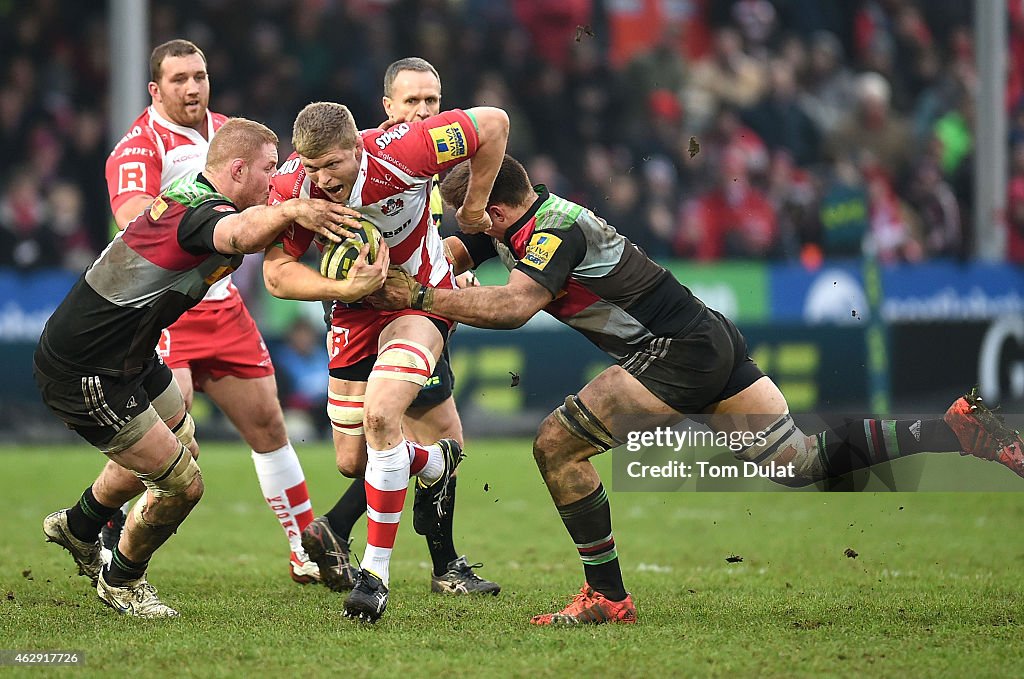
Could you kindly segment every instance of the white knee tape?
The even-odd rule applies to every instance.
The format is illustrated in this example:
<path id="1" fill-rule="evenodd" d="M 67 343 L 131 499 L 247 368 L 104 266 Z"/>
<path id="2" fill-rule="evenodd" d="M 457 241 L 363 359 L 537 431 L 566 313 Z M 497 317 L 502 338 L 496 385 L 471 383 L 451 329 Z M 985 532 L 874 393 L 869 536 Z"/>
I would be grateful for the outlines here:
<path id="1" fill-rule="evenodd" d="M 178 495 L 184 492 L 201 473 L 198 465 L 186 447 L 182 443 L 177 454 L 162 470 L 146 474 L 135 473 L 148 489 L 157 497 Z"/>
<path id="2" fill-rule="evenodd" d="M 194 420 L 189 412 L 185 412 L 184 418 L 179 423 L 176 427 L 172 428 L 172 431 L 180 442 L 188 449 L 195 440 L 195 433 L 196 429 Z"/>
<path id="3" fill-rule="evenodd" d="M 417 343 L 405 340 L 392 340 L 384 345 L 378 356 L 370 375 L 368 379 L 391 379 L 412 382 L 422 387 L 427 381 L 435 369 L 435 359 L 431 351 L 424 346 Z"/>
<path id="4" fill-rule="evenodd" d="M 361 436 L 364 431 L 363 427 L 364 395 L 346 395 L 329 392 L 328 397 L 327 412 L 332 424 L 333 430 L 343 434 L 354 436 Z"/>
<path id="5" fill-rule="evenodd" d="M 787 412 L 762 431 L 763 441 L 750 446 L 736 453 L 737 458 L 763 465 L 773 462 L 790 463 L 794 465 L 795 478 L 806 481 L 818 481 L 825 477 L 824 467 L 819 457 L 819 452 L 816 444 L 809 446 L 807 437 L 793 420 L 791 415 Z"/>

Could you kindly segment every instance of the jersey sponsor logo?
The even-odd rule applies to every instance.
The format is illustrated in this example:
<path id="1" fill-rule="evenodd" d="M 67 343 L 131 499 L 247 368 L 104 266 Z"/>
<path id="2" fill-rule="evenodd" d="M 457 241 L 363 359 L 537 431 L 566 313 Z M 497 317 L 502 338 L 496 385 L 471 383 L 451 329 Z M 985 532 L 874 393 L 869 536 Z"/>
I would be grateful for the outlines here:
<path id="1" fill-rule="evenodd" d="M 381 207 L 381 213 L 386 216 L 391 216 L 401 211 L 404 207 L 404 202 L 401 198 L 395 197 L 390 197 Z"/>
<path id="2" fill-rule="evenodd" d="M 122 150 L 118 157 L 126 157 L 134 155 L 140 155 L 155 158 L 156 154 L 155 150 L 134 146 Z"/>
<path id="3" fill-rule="evenodd" d="M 135 191 L 144 192 L 146 188 L 146 165 L 140 162 L 130 162 L 119 165 L 119 172 L 118 193 L 135 192 Z"/>
<path id="4" fill-rule="evenodd" d="M 463 128 L 458 121 L 442 127 L 431 128 L 428 132 L 434 143 L 436 159 L 439 164 L 468 156 L 468 149 Z"/>
<path id="5" fill-rule="evenodd" d="M 558 236 L 544 233 L 535 233 L 528 244 L 524 256 L 520 261 L 525 264 L 539 270 L 544 270 L 562 241 Z"/>
<path id="6" fill-rule="evenodd" d="M 150 209 L 150 217 L 153 221 L 158 220 L 168 207 L 167 203 L 164 201 L 162 196 L 158 196 L 154 201 Z"/>
<path id="7" fill-rule="evenodd" d="M 121 139 L 116 146 L 118 146 L 133 138 L 142 134 L 142 126 L 136 125 L 127 133 Z"/>
<path id="8" fill-rule="evenodd" d="M 186 152 L 172 159 L 173 164 L 179 164 L 185 162 L 189 162 L 197 159 L 201 159 L 205 158 L 205 151 L 200 151 L 196 152 Z"/>
<path id="9" fill-rule="evenodd" d="M 386 148 L 390 143 L 403 137 L 411 129 L 408 123 L 403 123 L 389 129 L 376 138 L 375 142 L 378 148 L 382 150 Z"/>
<path id="10" fill-rule="evenodd" d="M 237 212 L 237 210 L 234 206 L 228 205 L 216 205 L 212 209 L 219 212 Z"/>
<path id="11" fill-rule="evenodd" d="M 300 159 L 298 157 L 287 160 L 275 173 L 274 176 L 278 176 L 289 175 L 298 170 L 300 163 Z"/>
<path id="12" fill-rule="evenodd" d="M 403 232 L 407 228 L 409 227 L 413 220 L 411 219 L 405 221 L 401 226 L 394 230 L 390 231 L 381 231 L 381 236 L 386 239 L 391 238 Z"/>

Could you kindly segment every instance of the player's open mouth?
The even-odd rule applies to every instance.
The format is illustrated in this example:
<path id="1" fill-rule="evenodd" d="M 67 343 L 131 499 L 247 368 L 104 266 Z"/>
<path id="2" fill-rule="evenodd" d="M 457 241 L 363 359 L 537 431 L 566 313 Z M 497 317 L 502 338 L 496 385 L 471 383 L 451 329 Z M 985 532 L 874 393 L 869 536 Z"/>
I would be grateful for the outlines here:
<path id="1" fill-rule="evenodd" d="M 328 193 L 335 194 L 342 190 L 343 185 L 338 185 L 333 187 L 324 187 L 323 190 Z"/>

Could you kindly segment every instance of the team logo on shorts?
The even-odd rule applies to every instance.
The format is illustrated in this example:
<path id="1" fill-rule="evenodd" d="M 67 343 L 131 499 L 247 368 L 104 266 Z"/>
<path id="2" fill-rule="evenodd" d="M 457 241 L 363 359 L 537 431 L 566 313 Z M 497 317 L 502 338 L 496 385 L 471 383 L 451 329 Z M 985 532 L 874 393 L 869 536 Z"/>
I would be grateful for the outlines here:
<path id="1" fill-rule="evenodd" d="M 431 128 L 428 132 L 434 143 L 437 163 L 441 164 L 468 156 L 468 149 L 463 128 L 458 121 L 442 127 Z"/>
<path id="2" fill-rule="evenodd" d="M 553 255 L 562 242 L 561 238 L 554 235 L 543 233 L 534 233 L 527 246 L 524 257 L 520 260 L 522 263 L 542 271 L 546 267 Z"/>

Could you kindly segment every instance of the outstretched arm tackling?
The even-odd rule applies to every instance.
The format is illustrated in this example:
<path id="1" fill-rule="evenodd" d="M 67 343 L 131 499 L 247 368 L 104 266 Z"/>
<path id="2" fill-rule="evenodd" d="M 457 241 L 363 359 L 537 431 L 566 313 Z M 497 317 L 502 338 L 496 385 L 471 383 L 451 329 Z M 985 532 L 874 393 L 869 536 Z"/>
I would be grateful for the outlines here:
<path id="1" fill-rule="evenodd" d="M 396 310 L 406 308 L 421 309 L 470 326 L 495 329 L 514 329 L 520 327 L 552 301 L 553 297 L 549 291 L 522 272 L 513 270 L 505 286 L 483 286 L 454 290 L 431 288 L 420 285 L 403 271 L 392 269 L 383 288 L 367 301 L 376 308 Z"/>
<path id="2" fill-rule="evenodd" d="M 296 223 L 335 242 L 340 242 L 342 237 L 352 237 L 352 233 L 344 226 L 358 226 L 358 222 L 351 217 L 350 209 L 330 201 L 314 199 L 298 199 L 270 206 L 254 206 L 220 220 L 214 230 L 213 243 L 216 250 L 223 254 L 248 254 L 258 252 L 268 247 L 280 233 L 292 223 Z"/>

